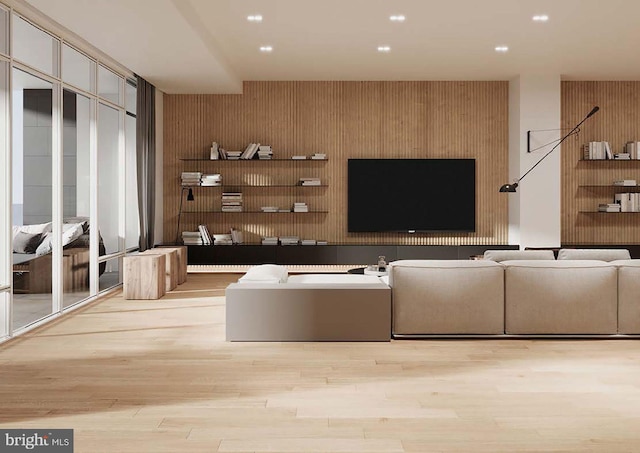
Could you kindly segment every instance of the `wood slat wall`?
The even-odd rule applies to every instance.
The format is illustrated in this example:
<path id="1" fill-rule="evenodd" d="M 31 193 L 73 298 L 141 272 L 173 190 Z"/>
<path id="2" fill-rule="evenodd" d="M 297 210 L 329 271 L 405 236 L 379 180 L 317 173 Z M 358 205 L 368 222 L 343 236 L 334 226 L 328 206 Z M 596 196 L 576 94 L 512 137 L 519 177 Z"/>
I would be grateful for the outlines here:
<path id="1" fill-rule="evenodd" d="M 245 242 L 259 243 L 261 236 L 297 235 L 304 238 L 326 239 L 331 243 L 372 244 L 380 243 L 450 245 L 473 244 L 506 244 L 508 231 L 507 198 L 497 190 L 508 178 L 508 82 L 245 82 L 242 95 L 164 95 L 164 242 L 171 242 L 175 239 L 180 198 L 180 175 L 183 170 L 222 174 L 223 183 L 295 183 L 300 176 L 320 177 L 329 187 L 317 188 L 243 188 L 245 210 L 255 210 L 264 205 L 288 206 L 295 201 L 306 201 L 312 210 L 325 210 L 329 213 L 293 214 L 222 214 L 183 213 L 180 230 L 193 230 L 202 222 L 213 233 L 227 232 L 231 226 L 244 230 Z M 394 158 L 475 158 L 477 169 L 477 232 L 467 234 L 429 234 L 405 235 L 393 233 L 347 233 L 347 158 Z M 243 149 L 250 141 L 273 145 L 274 157 L 287 158 L 293 155 L 327 152 L 329 160 L 325 162 L 181 161 L 180 158 L 207 158 L 212 141 L 220 143 L 226 149 Z M 219 209 L 221 188 L 196 188 L 194 202 L 183 201 L 183 211 Z M 442 200 L 447 203 L 447 193 L 443 188 Z"/>
<path id="2" fill-rule="evenodd" d="M 561 109 L 562 127 L 571 128 L 577 123 L 597 104 L 601 110 L 584 124 L 577 139 L 569 138 L 562 146 L 562 229 L 561 236 L 563 244 L 640 244 L 640 214 L 628 213 L 587 213 L 579 211 L 596 211 L 599 203 L 612 203 L 615 191 L 612 187 L 595 188 L 579 187 L 586 185 L 611 185 L 615 179 L 634 179 L 640 182 L 640 161 L 581 161 L 582 145 L 591 141 L 609 141 L 614 153 L 621 152 L 626 141 L 640 141 L 640 82 L 634 81 L 563 81 L 561 87 Z"/>

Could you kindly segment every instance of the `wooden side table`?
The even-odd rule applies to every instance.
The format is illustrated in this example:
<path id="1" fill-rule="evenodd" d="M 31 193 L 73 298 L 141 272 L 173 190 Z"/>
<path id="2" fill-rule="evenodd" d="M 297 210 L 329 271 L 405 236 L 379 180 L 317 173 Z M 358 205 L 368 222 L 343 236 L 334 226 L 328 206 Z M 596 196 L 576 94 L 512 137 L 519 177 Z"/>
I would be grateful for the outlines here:
<path id="1" fill-rule="evenodd" d="M 178 284 L 179 265 L 178 264 L 178 253 L 176 250 L 161 248 L 153 248 L 140 253 L 139 255 L 160 255 L 165 257 L 166 292 L 168 292 L 176 288 Z"/>
<path id="2" fill-rule="evenodd" d="M 178 257 L 178 266 L 179 270 L 178 275 L 178 285 L 185 283 L 187 279 L 187 271 L 188 255 L 187 257 L 188 250 L 187 246 L 160 246 L 155 248 L 160 248 L 170 250 L 176 250 Z"/>
<path id="3" fill-rule="evenodd" d="M 124 299 L 158 299 L 165 295 L 166 277 L 166 259 L 163 255 L 155 254 L 137 254 L 123 257 L 123 268 L 124 280 L 123 285 Z"/>

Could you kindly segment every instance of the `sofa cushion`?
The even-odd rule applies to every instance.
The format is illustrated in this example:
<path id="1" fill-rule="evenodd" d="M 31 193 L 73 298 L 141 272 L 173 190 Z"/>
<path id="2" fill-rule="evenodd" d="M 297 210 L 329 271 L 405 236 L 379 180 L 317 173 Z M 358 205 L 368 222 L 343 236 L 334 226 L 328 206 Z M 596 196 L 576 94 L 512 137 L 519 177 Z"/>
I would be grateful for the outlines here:
<path id="1" fill-rule="evenodd" d="M 488 250 L 484 252 L 484 259 L 499 262 L 510 260 L 556 260 L 552 250 Z"/>
<path id="2" fill-rule="evenodd" d="M 286 267 L 272 264 L 263 264 L 265 265 L 260 265 L 250 268 L 244 276 L 239 279 L 239 283 L 286 283 L 288 278 L 288 271 Z"/>
<path id="3" fill-rule="evenodd" d="M 630 252 L 626 249 L 561 249 L 558 254 L 558 260 L 592 260 L 609 261 L 630 259 Z"/>
<path id="4" fill-rule="evenodd" d="M 628 259 L 630 260 L 616 260 L 609 263 L 617 267 L 618 271 L 618 333 L 623 334 L 640 334 L 640 260 Z"/>
<path id="5" fill-rule="evenodd" d="M 504 268 L 498 263 L 486 260 L 404 260 L 391 263 L 389 271 L 389 284 L 392 288 L 393 324 L 394 335 L 442 334 L 446 335 L 467 334 L 504 334 Z"/>
<path id="6" fill-rule="evenodd" d="M 42 236 L 40 233 L 32 234 L 27 233 L 19 231 L 13 238 L 13 253 L 30 254 L 35 253 L 36 250 L 41 240 Z"/>
<path id="7" fill-rule="evenodd" d="M 531 260 L 514 260 L 502 262 L 505 269 L 505 326 L 507 334 L 615 334 L 617 330 L 617 266 L 602 261 L 590 260 L 539 261 Z"/>

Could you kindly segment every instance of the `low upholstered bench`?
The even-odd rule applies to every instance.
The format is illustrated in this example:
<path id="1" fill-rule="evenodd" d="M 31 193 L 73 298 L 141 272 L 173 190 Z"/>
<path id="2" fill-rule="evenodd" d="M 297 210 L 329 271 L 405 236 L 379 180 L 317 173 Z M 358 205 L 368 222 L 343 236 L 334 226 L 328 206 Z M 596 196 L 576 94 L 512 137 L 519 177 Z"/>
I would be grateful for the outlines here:
<path id="1" fill-rule="evenodd" d="M 391 337 L 391 290 L 380 278 L 372 276 L 344 274 L 314 274 L 288 276 L 281 274 L 277 276 L 279 266 L 274 266 L 275 278 L 266 274 L 250 279 L 252 270 L 237 283 L 229 285 L 226 290 L 226 337 L 228 341 L 389 341 Z M 257 266 L 254 274 L 270 267 Z"/>

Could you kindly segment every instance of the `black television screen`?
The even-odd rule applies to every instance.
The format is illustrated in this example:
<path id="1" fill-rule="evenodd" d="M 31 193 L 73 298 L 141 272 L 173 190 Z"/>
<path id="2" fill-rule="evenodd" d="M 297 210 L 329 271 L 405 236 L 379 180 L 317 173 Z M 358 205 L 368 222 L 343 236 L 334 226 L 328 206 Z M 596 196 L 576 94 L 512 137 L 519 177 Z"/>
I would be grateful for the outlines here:
<path id="1" fill-rule="evenodd" d="M 348 232 L 355 232 L 444 232 L 448 231 L 475 232 L 475 159 L 348 159 Z"/>

